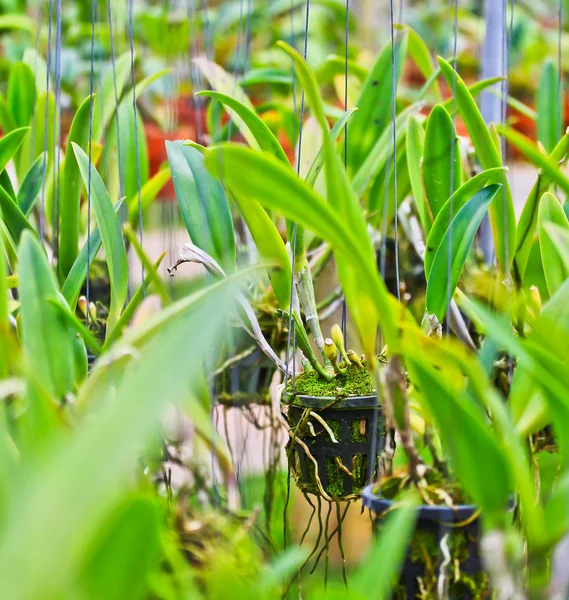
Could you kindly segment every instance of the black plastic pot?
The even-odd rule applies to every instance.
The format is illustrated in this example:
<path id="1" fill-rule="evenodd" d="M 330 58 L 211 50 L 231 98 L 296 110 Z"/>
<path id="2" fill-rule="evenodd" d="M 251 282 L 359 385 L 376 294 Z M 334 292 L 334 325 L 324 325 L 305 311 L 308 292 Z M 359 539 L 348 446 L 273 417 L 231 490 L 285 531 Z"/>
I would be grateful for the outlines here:
<path id="1" fill-rule="evenodd" d="M 215 393 L 221 404 L 232 406 L 239 406 L 247 404 L 265 404 L 269 402 L 269 389 L 275 370 L 275 366 L 259 348 L 255 351 L 216 377 Z"/>
<path id="2" fill-rule="evenodd" d="M 290 467 L 297 485 L 303 492 L 323 496 L 322 491 L 335 500 L 351 499 L 359 495 L 369 479 L 369 463 L 371 459 L 374 464 L 374 474 L 377 474 L 377 457 L 383 446 L 384 432 L 384 423 L 377 396 L 352 396 L 337 400 L 336 398 L 296 395 L 290 404 L 283 404 L 283 414 L 291 431 L 287 451 Z M 308 449 L 314 460 L 309 457 L 303 447 L 292 438 L 299 438 Z M 372 446 L 375 446 L 375 456 L 371 458 Z M 319 421 L 318 416 L 326 423 L 326 427 Z M 334 433 L 335 441 L 331 437 L 330 432 Z M 375 432 L 372 430 L 376 418 Z M 375 444 L 371 443 L 375 435 Z M 318 477 L 322 485 L 318 486 Z"/>
<path id="3" fill-rule="evenodd" d="M 483 567 L 479 547 L 481 531 L 476 505 L 458 505 L 453 508 L 446 506 L 432 506 L 424 505 L 417 508 L 418 514 L 414 533 L 411 539 L 398 586 L 394 591 L 392 597 L 396 600 L 421 598 L 421 580 L 423 588 L 432 591 L 427 597 L 436 597 L 437 581 L 444 558 L 441 549 L 441 541 L 447 536 L 446 543 L 452 559 L 446 570 L 447 574 L 448 595 L 450 599 L 473 600 L 477 598 L 490 598 L 490 590 L 488 576 Z M 363 491 L 361 504 L 375 514 L 374 529 L 376 533 L 381 529 L 383 519 L 394 506 L 394 502 L 377 496 L 373 491 L 374 485 L 369 485 Z"/>

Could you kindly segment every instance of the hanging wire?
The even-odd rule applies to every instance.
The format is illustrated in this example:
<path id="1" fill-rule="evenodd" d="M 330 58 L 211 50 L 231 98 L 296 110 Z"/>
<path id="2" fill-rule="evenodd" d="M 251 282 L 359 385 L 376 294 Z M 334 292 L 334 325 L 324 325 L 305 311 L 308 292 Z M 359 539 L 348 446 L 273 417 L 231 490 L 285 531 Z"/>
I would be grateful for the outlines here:
<path id="1" fill-rule="evenodd" d="M 128 14 L 130 53 L 131 71 L 132 98 L 133 116 L 133 121 L 136 161 L 137 193 L 138 215 L 139 239 L 141 247 L 143 247 L 143 227 L 142 212 L 141 189 L 140 156 L 139 150 L 138 119 L 136 91 L 136 83 L 134 45 L 133 20 L 133 0 L 128 0 Z M 144 299 L 146 296 L 145 272 L 144 264 L 141 264 L 142 291 Z"/>
<path id="2" fill-rule="evenodd" d="M 457 76 L 456 77 L 457 61 L 458 29 L 458 0 L 453 0 L 453 40 L 452 63 L 453 70 L 452 83 L 451 122 L 452 120 L 450 147 L 450 172 L 449 177 L 450 181 L 449 192 L 449 223 L 447 275 L 447 307 L 452 299 L 453 290 L 451 284 L 453 229 L 453 199 L 455 180 L 455 163 L 456 135 L 455 131 L 457 107 L 456 100 Z M 447 335 L 450 335 L 450 319 L 447 314 L 445 321 L 445 330 Z"/>
<path id="3" fill-rule="evenodd" d="M 52 31 L 53 9 L 53 0 L 49 0 L 48 29 L 48 43 L 46 65 L 46 95 L 44 140 L 43 147 L 44 155 L 44 159 L 42 177 L 41 206 L 41 210 L 39 218 L 40 240 L 43 243 L 45 231 L 45 197 L 47 178 L 48 155 L 47 151 L 48 135 L 48 129 L 47 125 L 49 116 L 49 94 L 50 82 L 51 60 Z"/>
<path id="4" fill-rule="evenodd" d="M 562 42 L 563 20 L 563 0 L 559 0 L 558 7 L 558 53 L 557 57 L 558 67 L 558 104 L 557 127 L 557 143 L 561 138 L 563 125 L 563 110 L 562 106 L 563 96 L 562 69 Z M 512 14 L 513 12 L 513 5 L 512 7 Z"/>
<path id="5" fill-rule="evenodd" d="M 88 152 L 89 164 L 87 194 L 87 250 L 86 273 L 86 300 L 88 308 L 90 301 L 90 288 L 89 269 L 91 257 L 91 190 L 92 168 L 93 125 L 94 91 L 94 66 L 95 34 L 96 0 L 91 0 L 91 45 L 90 68 L 90 94 L 89 117 Z M 89 310 L 86 310 L 86 325 L 89 326 Z"/>
<path id="6" fill-rule="evenodd" d="M 61 32 L 61 0 L 56 0 L 56 11 L 55 64 L 55 99 L 54 122 L 54 156 L 53 161 L 52 212 L 53 251 L 52 258 L 52 265 L 55 266 L 59 250 L 59 227 L 61 168 L 61 47 L 62 43 Z"/>
<path id="7" fill-rule="evenodd" d="M 344 112 L 347 112 L 348 108 L 348 82 L 349 32 L 349 0 L 346 0 L 345 9 L 345 54 L 344 77 Z M 341 323 L 341 327 L 346 346 L 348 346 L 347 329 L 347 307 L 345 297 L 344 295 L 342 300 Z M 348 123 L 346 123 L 344 129 L 344 168 L 347 169 L 348 153 Z"/>
<path id="8" fill-rule="evenodd" d="M 119 111 L 119 94 L 117 85 L 116 64 L 115 44 L 114 37 L 114 27 L 112 11 L 112 0 L 107 0 L 107 6 L 109 29 L 112 73 L 113 77 L 113 86 L 115 106 L 115 118 L 117 137 L 118 166 L 119 180 L 119 191 L 121 199 L 124 195 L 124 179 L 121 148 L 121 137 Z M 124 202 L 121 208 L 121 219 L 124 224 L 126 217 L 126 206 Z"/>

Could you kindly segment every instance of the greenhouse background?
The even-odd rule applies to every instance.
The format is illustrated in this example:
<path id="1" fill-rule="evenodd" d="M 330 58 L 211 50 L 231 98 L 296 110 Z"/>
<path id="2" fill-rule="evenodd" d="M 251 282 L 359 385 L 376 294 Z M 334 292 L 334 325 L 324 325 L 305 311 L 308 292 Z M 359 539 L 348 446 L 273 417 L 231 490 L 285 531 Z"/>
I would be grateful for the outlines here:
<path id="1" fill-rule="evenodd" d="M 0 0 L 0 598 L 37 600 L 319 598 L 560 600 L 569 597 L 569 177 L 568 2 L 553 0 Z"/>

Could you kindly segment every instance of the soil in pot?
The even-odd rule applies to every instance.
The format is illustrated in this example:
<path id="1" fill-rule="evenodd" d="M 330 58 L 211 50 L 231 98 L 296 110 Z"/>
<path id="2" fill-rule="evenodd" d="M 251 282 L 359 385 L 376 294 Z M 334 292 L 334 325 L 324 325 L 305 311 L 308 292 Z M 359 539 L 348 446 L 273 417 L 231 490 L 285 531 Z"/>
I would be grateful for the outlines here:
<path id="1" fill-rule="evenodd" d="M 401 576 L 392 596 L 394 600 L 437 597 L 438 586 L 442 584 L 442 572 L 449 599 L 479 600 L 491 597 L 489 578 L 483 568 L 479 547 L 481 532 L 479 514 L 476 506 L 472 504 L 456 482 L 446 480 L 437 471 L 430 471 L 426 477 L 428 485 L 427 494 L 434 502 L 438 496 L 438 503 L 431 505 L 425 504 L 419 507 L 415 529 L 409 545 Z M 363 493 L 363 505 L 375 515 L 374 526 L 376 533 L 380 532 L 386 515 L 393 510 L 396 498 L 405 480 L 399 476 L 384 480 L 379 496 L 379 486 L 368 486 Z M 452 501 L 452 507 L 444 503 L 443 496 Z"/>
<path id="2" fill-rule="evenodd" d="M 305 372 L 289 383 L 283 414 L 290 429 L 290 437 L 286 448 L 290 469 L 301 492 L 317 495 L 335 500 L 350 500 L 358 497 L 369 479 L 370 459 L 374 464 L 373 472 L 377 474 L 377 457 L 381 449 L 384 435 L 384 426 L 378 401 L 368 371 L 350 364 L 345 375 L 339 375 L 330 382 L 323 382 L 314 371 Z M 371 459 L 372 451 L 376 455 Z"/>

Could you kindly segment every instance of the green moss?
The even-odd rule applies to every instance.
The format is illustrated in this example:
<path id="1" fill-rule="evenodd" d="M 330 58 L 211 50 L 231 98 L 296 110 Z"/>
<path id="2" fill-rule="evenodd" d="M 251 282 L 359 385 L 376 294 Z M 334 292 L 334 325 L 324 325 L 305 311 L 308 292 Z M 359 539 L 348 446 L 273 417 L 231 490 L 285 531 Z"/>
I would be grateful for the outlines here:
<path id="1" fill-rule="evenodd" d="M 359 368 L 354 365 L 350 365 L 347 370 L 345 375 L 338 375 L 330 382 L 322 380 L 315 371 L 306 371 L 296 377 L 295 385 L 296 389 L 295 396 L 302 395 L 307 395 L 319 397 L 330 397 L 341 398 L 354 395 L 359 396 L 373 395 L 375 392 L 370 374 L 366 368 Z"/>
<path id="2" fill-rule="evenodd" d="M 368 440 L 367 431 L 367 423 L 366 419 L 353 419 L 350 424 L 350 442 L 364 442 Z"/>
<path id="3" fill-rule="evenodd" d="M 343 474 L 333 456 L 326 456 L 326 473 L 328 482 L 327 483 L 326 490 L 329 495 L 334 498 L 338 498 L 342 496 L 344 492 L 344 487 Z"/>
<path id="4" fill-rule="evenodd" d="M 342 438 L 341 430 L 341 426 L 340 422 L 334 419 L 330 419 L 326 421 L 330 429 L 333 433 L 337 441 L 340 442 Z"/>

